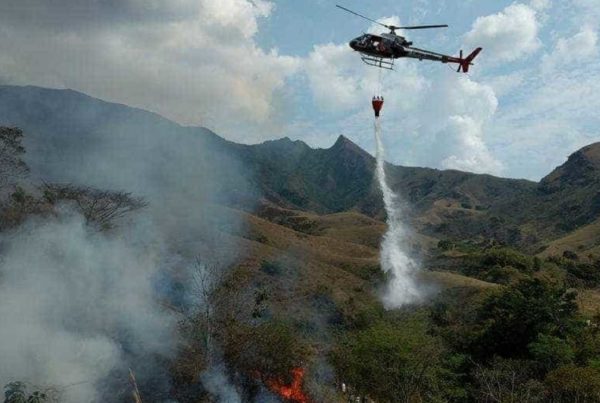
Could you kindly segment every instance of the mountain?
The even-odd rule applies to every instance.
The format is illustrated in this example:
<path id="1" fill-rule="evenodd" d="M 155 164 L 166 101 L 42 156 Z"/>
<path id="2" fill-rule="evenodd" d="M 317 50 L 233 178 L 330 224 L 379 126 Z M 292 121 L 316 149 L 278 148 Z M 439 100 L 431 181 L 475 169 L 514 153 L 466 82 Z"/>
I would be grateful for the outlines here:
<path id="1" fill-rule="evenodd" d="M 285 138 L 254 145 L 242 145 L 227 141 L 205 128 L 181 126 L 156 114 L 122 105 L 105 102 L 71 90 L 55 90 L 32 87 L 0 86 L 0 125 L 17 126 L 25 131 L 29 162 L 33 172 L 47 179 L 76 182 L 85 180 L 90 185 L 119 187 L 144 193 L 144 178 L 134 175 L 114 175 L 120 178 L 113 183 L 102 183 L 106 171 L 117 170 L 135 172 L 142 160 L 150 165 L 141 171 L 152 178 L 158 177 L 165 181 L 182 180 L 164 174 L 165 166 L 177 166 L 173 171 L 193 183 L 202 179 L 178 161 L 185 159 L 195 160 L 195 170 L 220 177 L 207 189 L 232 206 L 273 219 L 277 211 L 302 211 L 319 215 L 353 211 L 380 220 L 384 215 L 379 192 L 374 182 L 374 157 L 342 135 L 331 148 L 313 149 L 303 142 Z M 418 232 L 430 237 L 456 239 L 489 238 L 533 250 L 595 221 L 600 215 L 600 144 L 593 144 L 573 154 L 567 161 L 538 183 L 526 180 L 508 179 L 457 171 L 387 165 L 390 184 L 408 203 L 407 213 Z"/>
<path id="2" fill-rule="evenodd" d="M 18 371 L 23 355 L 58 339 L 53 345 L 68 347 L 51 356 L 38 353 L 42 375 L 47 368 L 87 368 L 71 357 L 71 340 L 110 340 L 123 358 L 108 375 L 99 370 L 102 401 L 114 401 L 130 392 L 122 386 L 129 367 L 135 370 L 137 387 L 147 401 L 214 401 L 206 376 L 244 394 L 243 401 L 266 401 L 262 391 L 287 379 L 316 401 L 349 401 L 337 386 L 342 379 L 350 392 L 364 377 L 349 379 L 348 374 L 367 374 L 388 358 L 401 340 L 407 347 L 392 372 L 400 373 L 417 360 L 433 370 L 422 379 L 432 379 L 414 399 L 428 400 L 439 388 L 440 400 L 481 401 L 481 373 L 515 372 L 507 364 L 536 369 L 524 384 L 536 386 L 540 401 L 548 397 L 550 375 L 597 380 L 597 370 L 588 364 L 600 356 L 594 331 L 600 302 L 600 214 L 598 203 L 600 184 L 600 143 L 583 148 L 538 183 L 456 171 L 386 165 L 390 185 L 404 198 L 406 215 L 414 229 L 404 249 L 417 258 L 421 269 L 414 275 L 418 290 L 428 295 L 417 307 L 385 310 L 380 297 L 389 279 L 380 266 L 380 243 L 387 229 L 379 191 L 374 178 L 375 158 L 342 135 L 327 149 L 313 149 L 303 142 L 287 138 L 246 146 L 227 141 L 206 128 L 184 127 L 147 111 L 95 99 L 76 91 L 0 86 L 0 124 L 23 128 L 25 148 L 18 142 L 4 154 L 26 159 L 32 175 L 24 174 L 11 182 L 0 202 L 3 268 L 2 284 L 9 307 L 27 307 L 8 317 L 9 340 L 19 348 L 5 348 L 14 363 L 3 383 L 26 378 Z M 535 351 L 551 350 L 560 344 L 559 359 L 548 376 L 538 371 L 549 363 Z M 364 389 L 369 396 L 393 385 L 389 400 L 397 396 L 399 377 Z M 164 338 L 171 354 L 163 358 L 152 336 Z M 19 329 L 25 320 L 32 336 L 20 344 Z M 565 349 L 582 358 L 576 366 L 562 357 Z M 21 139 L 19 130 L 1 129 L 5 139 Z M 159 297 L 161 315 L 152 312 L 149 296 Z M 96 369 L 96 355 L 87 351 L 83 360 Z M 222 356 L 224 376 L 210 367 Z M 284 396 L 287 386 L 269 389 Z M 57 386 L 71 383 L 58 376 Z"/>

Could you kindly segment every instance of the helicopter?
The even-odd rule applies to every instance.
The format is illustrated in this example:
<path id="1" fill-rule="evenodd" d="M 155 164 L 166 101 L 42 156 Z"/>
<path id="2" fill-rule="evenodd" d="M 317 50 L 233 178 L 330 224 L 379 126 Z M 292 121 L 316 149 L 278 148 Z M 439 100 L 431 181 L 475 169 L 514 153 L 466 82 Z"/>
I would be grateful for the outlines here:
<path id="1" fill-rule="evenodd" d="M 349 46 L 354 50 L 360 53 L 362 61 L 369 65 L 385 69 L 393 70 L 394 60 L 398 58 L 412 58 L 421 60 L 428 60 L 437 61 L 443 63 L 454 63 L 458 64 L 457 72 L 467 73 L 475 57 L 481 52 L 482 48 L 478 47 L 471 53 L 467 57 L 463 58 L 463 52 L 461 49 L 458 57 L 450 56 L 418 48 L 412 46 L 413 42 L 409 41 L 404 37 L 396 34 L 396 30 L 410 30 L 440 28 L 445 28 L 449 25 L 432 25 L 410 26 L 399 27 L 397 26 L 384 24 L 353 11 L 337 4 L 336 7 L 384 27 L 390 30 L 390 32 L 378 35 L 374 34 L 364 34 L 350 41 Z"/>

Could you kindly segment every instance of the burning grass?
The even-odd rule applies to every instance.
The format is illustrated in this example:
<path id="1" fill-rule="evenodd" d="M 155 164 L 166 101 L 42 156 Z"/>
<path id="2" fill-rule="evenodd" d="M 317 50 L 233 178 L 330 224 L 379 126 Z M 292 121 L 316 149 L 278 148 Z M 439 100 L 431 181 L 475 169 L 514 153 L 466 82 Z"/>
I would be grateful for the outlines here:
<path id="1" fill-rule="evenodd" d="M 303 390 L 305 371 L 303 367 L 297 367 L 292 369 L 291 374 L 291 383 L 287 384 L 280 379 L 269 379 L 265 382 L 270 391 L 276 394 L 280 397 L 291 403 L 310 403 L 311 401 L 307 395 Z"/>

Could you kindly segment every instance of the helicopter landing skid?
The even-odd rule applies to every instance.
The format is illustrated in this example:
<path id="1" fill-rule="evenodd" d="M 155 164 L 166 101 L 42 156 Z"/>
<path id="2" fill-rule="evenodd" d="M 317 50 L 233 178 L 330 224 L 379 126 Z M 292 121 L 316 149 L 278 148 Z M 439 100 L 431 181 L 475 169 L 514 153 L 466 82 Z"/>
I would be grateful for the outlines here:
<path id="1" fill-rule="evenodd" d="M 361 54 L 361 57 L 362 61 L 368 65 L 385 69 L 392 70 L 393 70 L 394 63 L 394 59 L 386 59 L 378 57 L 370 56 L 372 55 Z"/>

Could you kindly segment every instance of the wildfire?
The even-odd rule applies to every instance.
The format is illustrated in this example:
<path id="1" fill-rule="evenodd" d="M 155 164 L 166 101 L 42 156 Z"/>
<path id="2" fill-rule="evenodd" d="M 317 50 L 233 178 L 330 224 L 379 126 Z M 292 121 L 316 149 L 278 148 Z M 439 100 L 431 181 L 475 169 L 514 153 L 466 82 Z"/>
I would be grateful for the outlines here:
<path id="1" fill-rule="evenodd" d="M 303 390 L 303 379 L 306 371 L 300 367 L 292 369 L 292 382 L 288 385 L 283 384 L 280 380 L 272 379 L 265 382 L 268 387 L 272 392 L 277 394 L 281 397 L 292 403 L 310 403 L 310 400 Z"/>

